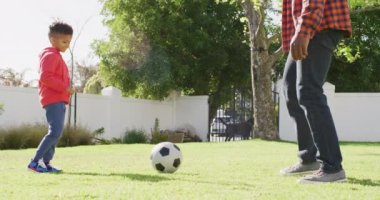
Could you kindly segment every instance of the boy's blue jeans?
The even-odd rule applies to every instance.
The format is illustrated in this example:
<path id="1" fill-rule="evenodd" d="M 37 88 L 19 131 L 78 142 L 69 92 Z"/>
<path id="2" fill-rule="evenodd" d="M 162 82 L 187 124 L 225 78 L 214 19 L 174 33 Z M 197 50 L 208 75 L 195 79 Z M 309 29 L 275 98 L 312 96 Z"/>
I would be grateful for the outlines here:
<path id="1" fill-rule="evenodd" d="M 322 162 L 322 170 L 327 173 L 339 172 L 342 168 L 342 158 L 337 135 L 334 123 L 327 101 L 326 97 L 323 93 L 323 85 L 330 67 L 332 56 L 337 44 L 342 38 L 343 34 L 339 31 L 328 29 L 318 33 L 310 40 L 308 48 L 308 55 L 306 59 L 297 61 L 293 59 L 290 52 L 286 63 L 283 76 L 284 80 L 283 88 L 287 107 L 291 118 L 295 120 L 299 151 L 299 156 L 303 164 L 314 162 L 318 159 Z"/>
<path id="2" fill-rule="evenodd" d="M 66 109 L 65 104 L 64 102 L 60 102 L 56 103 L 50 104 L 44 108 L 46 112 L 46 116 L 48 124 L 48 132 L 41 141 L 37 149 L 36 154 L 33 160 L 37 161 L 41 159 L 46 163 L 50 161 L 53 157 L 55 152 L 55 148 L 62 134 L 64 126 L 65 114 Z"/>

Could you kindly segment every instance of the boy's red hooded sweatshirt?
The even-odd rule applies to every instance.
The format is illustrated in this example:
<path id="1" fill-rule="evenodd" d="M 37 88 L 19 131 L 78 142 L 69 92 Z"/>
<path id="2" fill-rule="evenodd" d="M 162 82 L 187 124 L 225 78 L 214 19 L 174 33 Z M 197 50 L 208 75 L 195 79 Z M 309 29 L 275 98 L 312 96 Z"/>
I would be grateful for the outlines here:
<path id="1" fill-rule="evenodd" d="M 49 104 L 60 102 L 65 102 L 63 103 L 68 104 L 70 98 L 70 94 L 67 90 L 70 85 L 70 80 L 69 76 L 68 69 L 60 53 L 55 47 L 50 47 L 43 50 L 40 55 L 40 67 L 39 74 L 40 72 L 39 87 L 39 91 L 40 101 L 43 107 L 47 106 Z"/>

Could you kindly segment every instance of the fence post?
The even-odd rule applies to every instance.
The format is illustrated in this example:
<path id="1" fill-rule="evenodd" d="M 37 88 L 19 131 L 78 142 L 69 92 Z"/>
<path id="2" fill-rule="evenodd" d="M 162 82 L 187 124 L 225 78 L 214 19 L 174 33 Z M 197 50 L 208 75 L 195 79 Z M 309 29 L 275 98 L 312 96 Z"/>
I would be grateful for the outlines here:
<path id="1" fill-rule="evenodd" d="M 324 94 L 326 95 L 329 107 L 330 107 L 331 112 L 333 112 L 334 108 L 334 101 L 335 89 L 335 85 L 332 84 L 328 82 L 324 82 L 326 83 L 323 85 Z"/>
<path id="2" fill-rule="evenodd" d="M 111 87 L 104 88 L 101 92 L 102 95 L 108 98 L 106 115 L 105 129 L 105 133 L 104 137 L 108 139 L 110 139 L 114 137 L 116 138 L 120 138 L 122 133 L 120 122 L 121 110 L 121 99 L 122 95 L 120 90 L 114 87 L 110 86 Z"/>

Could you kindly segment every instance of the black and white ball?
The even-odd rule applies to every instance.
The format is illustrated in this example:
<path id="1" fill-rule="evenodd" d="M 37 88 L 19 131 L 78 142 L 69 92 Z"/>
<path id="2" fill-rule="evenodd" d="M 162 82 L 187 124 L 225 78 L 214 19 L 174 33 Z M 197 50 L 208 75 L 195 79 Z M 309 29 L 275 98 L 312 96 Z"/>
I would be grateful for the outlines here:
<path id="1" fill-rule="evenodd" d="M 176 145 L 170 142 L 162 142 L 154 146 L 154 147 L 151 152 L 151 156 L 150 156 L 153 167 L 155 169 L 159 172 L 166 173 L 173 173 L 178 169 L 181 164 L 183 160 L 182 158 L 182 154 L 180 148 Z"/>

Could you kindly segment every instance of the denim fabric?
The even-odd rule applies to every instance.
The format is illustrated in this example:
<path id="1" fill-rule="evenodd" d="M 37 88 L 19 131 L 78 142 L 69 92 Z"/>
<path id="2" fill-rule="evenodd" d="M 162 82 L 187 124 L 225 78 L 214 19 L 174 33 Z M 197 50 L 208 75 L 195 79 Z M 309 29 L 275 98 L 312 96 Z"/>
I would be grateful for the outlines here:
<path id="1" fill-rule="evenodd" d="M 64 126 L 65 114 L 66 108 L 64 102 L 60 102 L 56 103 L 50 104 L 45 107 L 47 121 L 49 126 L 48 128 L 48 132 L 41 141 L 37 149 L 36 154 L 33 160 L 37 161 L 38 160 L 43 159 L 44 162 L 49 162 L 53 157 L 55 152 L 55 148 L 62 134 Z"/>
<path id="2" fill-rule="evenodd" d="M 337 135 L 334 123 L 327 101 L 326 97 L 323 92 L 323 85 L 329 70 L 334 49 L 343 36 L 342 32 L 335 30 L 328 29 L 318 33 L 310 41 L 308 48 L 308 55 L 306 59 L 295 61 L 289 53 L 283 74 L 284 81 L 283 90 L 288 110 L 291 117 L 295 123 L 298 142 L 299 154 L 302 163 L 306 164 L 320 160 L 322 164 L 322 170 L 327 173 L 339 172 L 342 168 L 342 158 Z"/>

